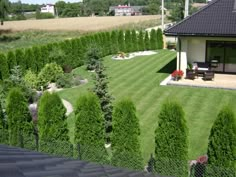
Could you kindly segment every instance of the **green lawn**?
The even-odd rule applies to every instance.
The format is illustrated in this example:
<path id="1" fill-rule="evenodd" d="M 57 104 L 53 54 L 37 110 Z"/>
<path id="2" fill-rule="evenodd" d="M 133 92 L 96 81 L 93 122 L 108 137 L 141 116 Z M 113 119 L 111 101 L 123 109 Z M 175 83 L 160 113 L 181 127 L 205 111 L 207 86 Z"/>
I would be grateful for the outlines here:
<path id="1" fill-rule="evenodd" d="M 140 138 L 142 147 L 142 153 L 146 162 L 150 156 L 150 153 L 154 152 L 154 134 L 157 124 L 159 112 L 162 104 L 166 99 L 177 100 L 183 106 L 189 130 L 189 159 L 194 159 L 200 155 L 206 154 L 207 142 L 211 127 L 220 109 L 225 105 L 230 105 L 236 113 L 236 91 L 228 90 L 201 88 L 197 88 L 174 86 L 161 86 L 159 85 L 162 80 L 167 77 L 173 68 L 175 63 L 174 58 L 176 57 L 176 53 L 165 50 L 161 50 L 158 54 L 150 56 L 144 56 L 124 61 L 117 61 L 111 60 L 111 56 L 109 56 L 104 59 L 104 63 L 107 68 L 107 73 L 109 77 L 109 88 L 116 101 L 124 97 L 130 97 L 135 103 L 137 110 L 137 114 L 140 120 L 141 134 Z M 82 94 L 87 91 L 88 88 L 92 88 L 93 83 L 91 73 L 86 72 L 84 66 L 74 71 L 89 79 L 90 83 L 86 85 L 82 85 L 77 88 L 69 89 L 60 92 L 60 96 L 68 100 L 75 106 L 77 98 Z M 70 135 L 73 135 L 74 116 L 72 114 L 68 119 L 70 130 Z"/>

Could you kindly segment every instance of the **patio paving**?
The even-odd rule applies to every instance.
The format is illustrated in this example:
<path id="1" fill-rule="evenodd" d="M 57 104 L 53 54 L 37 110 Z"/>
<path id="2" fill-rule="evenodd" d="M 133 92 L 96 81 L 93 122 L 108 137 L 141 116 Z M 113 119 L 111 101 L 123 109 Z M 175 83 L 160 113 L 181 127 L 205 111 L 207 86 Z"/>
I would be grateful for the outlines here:
<path id="1" fill-rule="evenodd" d="M 193 80 L 187 79 L 182 79 L 178 81 L 170 80 L 168 80 L 170 81 L 166 84 L 169 85 L 186 86 L 197 87 L 217 88 L 224 89 L 236 90 L 236 75 L 226 74 L 215 74 L 214 80 L 211 80 L 205 81 L 201 78 L 203 77 L 199 77 Z"/>

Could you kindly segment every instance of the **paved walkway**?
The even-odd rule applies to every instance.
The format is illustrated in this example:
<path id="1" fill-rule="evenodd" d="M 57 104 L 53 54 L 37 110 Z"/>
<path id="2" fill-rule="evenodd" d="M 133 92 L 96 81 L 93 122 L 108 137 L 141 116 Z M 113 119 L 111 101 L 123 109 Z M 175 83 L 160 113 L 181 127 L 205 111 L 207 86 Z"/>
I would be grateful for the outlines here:
<path id="1" fill-rule="evenodd" d="M 66 114 L 67 117 L 70 113 L 74 112 L 73 111 L 73 107 L 71 103 L 66 100 L 62 99 L 63 104 L 65 107 L 67 111 Z"/>

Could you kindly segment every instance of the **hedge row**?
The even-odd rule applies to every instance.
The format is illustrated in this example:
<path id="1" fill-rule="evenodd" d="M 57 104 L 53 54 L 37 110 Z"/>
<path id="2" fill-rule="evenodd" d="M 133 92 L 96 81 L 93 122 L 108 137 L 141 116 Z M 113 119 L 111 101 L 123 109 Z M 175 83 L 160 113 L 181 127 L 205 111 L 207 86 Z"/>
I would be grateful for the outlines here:
<path id="1" fill-rule="evenodd" d="M 83 65 L 86 57 L 86 53 L 91 45 L 96 45 L 101 49 L 101 53 L 102 57 L 112 54 L 114 54 L 120 51 L 125 52 L 130 52 L 148 50 L 163 49 L 163 42 L 162 33 L 160 29 L 158 30 L 151 30 L 150 36 L 146 30 L 145 34 L 143 31 L 128 30 L 124 31 L 101 32 L 77 38 L 56 43 L 52 43 L 45 45 L 39 46 L 35 46 L 31 48 L 27 48 L 17 49 L 14 51 L 10 51 L 5 54 L 0 52 L 0 81 L 8 78 L 11 70 L 15 65 L 19 65 L 23 72 L 29 69 L 36 73 L 37 73 L 42 69 L 44 65 L 50 62 L 55 62 L 63 67 L 69 67 L 75 68 Z"/>

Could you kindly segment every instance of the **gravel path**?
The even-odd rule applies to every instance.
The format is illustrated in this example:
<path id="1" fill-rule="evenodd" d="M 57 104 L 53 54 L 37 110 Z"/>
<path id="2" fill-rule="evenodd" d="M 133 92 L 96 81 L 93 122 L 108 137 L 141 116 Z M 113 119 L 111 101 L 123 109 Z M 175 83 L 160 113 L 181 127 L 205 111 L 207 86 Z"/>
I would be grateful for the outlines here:
<path id="1" fill-rule="evenodd" d="M 71 113 L 73 112 L 73 107 L 71 103 L 63 99 L 62 100 L 62 101 L 66 109 L 67 110 L 66 115 L 67 116 Z"/>

